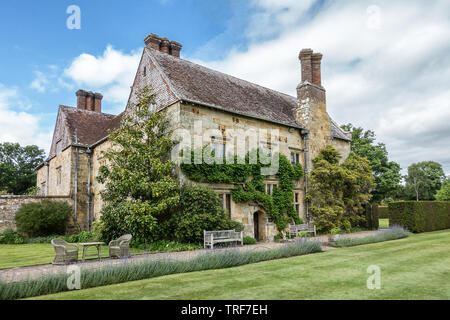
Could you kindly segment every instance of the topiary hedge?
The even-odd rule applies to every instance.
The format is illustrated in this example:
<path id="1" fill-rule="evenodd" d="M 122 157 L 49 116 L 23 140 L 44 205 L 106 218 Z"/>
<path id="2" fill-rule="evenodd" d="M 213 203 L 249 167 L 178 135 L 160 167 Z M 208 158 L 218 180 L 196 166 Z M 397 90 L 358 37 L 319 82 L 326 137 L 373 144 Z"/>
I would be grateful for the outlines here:
<path id="1" fill-rule="evenodd" d="M 413 232 L 426 232 L 450 228 L 450 202 L 426 201 L 404 201 L 402 202 L 393 202 L 389 204 L 389 217 L 390 225 L 400 225 Z"/>
<path id="2" fill-rule="evenodd" d="M 389 210 L 388 206 L 377 206 L 373 209 L 377 210 L 378 215 L 379 219 L 388 219 L 389 217 Z"/>

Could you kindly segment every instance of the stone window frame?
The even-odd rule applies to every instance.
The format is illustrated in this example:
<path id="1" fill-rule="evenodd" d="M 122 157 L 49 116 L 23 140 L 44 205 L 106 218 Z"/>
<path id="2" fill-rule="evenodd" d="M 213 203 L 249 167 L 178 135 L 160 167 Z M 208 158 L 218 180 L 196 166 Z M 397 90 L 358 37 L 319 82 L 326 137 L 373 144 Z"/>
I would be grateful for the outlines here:
<path id="1" fill-rule="evenodd" d="M 55 169 L 56 173 L 56 184 L 57 186 L 61 185 L 62 179 L 62 166 L 59 166 Z"/>
<path id="2" fill-rule="evenodd" d="M 290 155 L 290 163 L 293 164 L 299 164 L 300 162 L 300 152 L 294 151 L 291 150 Z"/>
<path id="3" fill-rule="evenodd" d="M 228 214 L 231 219 L 232 211 L 232 206 L 231 191 L 220 191 L 216 193 L 218 194 L 218 195 L 221 200 L 222 204 L 222 209 L 224 209 Z"/>
<path id="4" fill-rule="evenodd" d="M 269 195 L 272 195 L 276 187 L 277 189 L 279 184 L 278 181 L 268 181 L 266 182 L 265 183 L 265 193 Z"/>
<path id="5" fill-rule="evenodd" d="M 293 203 L 295 210 L 299 215 L 300 213 L 301 206 L 300 197 L 300 190 L 294 190 L 293 193 Z"/>
<path id="6" fill-rule="evenodd" d="M 215 156 L 220 159 L 220 158 L 223 159 L 224 162 L 226 158 L 227 146 L 227 142 L 226 144 L 227 139 L 222 138 L 224 137 L 219 137 L 213 136 L 212 135 L 210 145 L 212 149 L 215 153 Z M 218 156 L 218 148 L 216 151 L 216 146 L 221 146 L 222 155 L 220 156 Z"/>

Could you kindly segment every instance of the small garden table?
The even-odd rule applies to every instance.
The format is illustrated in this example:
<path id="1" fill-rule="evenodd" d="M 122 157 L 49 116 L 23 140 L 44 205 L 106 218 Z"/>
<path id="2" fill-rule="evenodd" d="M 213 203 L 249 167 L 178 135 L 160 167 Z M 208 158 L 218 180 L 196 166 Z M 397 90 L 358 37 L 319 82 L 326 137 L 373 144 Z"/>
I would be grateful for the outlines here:
<path id="1" fill-rule="evenodd" d="M 104 242 L 90 242 L 88 243 L 80 243 L 79 245 L 83 247 L 82 261 L 84 262 L 85 261 L 85 257 L 92 256 L 97 256 L 100 261 L 101 259 L 101 246 L 105 244 Z M 96 247 L 97 249 L 97 254 L 86 254 L 87 248 L 89 247 Z"/>

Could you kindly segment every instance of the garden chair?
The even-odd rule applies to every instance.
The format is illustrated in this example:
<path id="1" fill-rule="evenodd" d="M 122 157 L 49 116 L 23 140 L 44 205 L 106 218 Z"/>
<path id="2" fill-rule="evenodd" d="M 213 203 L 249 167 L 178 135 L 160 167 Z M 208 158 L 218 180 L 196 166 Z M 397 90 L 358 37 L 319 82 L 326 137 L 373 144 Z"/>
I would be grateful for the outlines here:
<path id="1" fill-rule="evenodd" d="M 132 235 L 128 234 L 122 236 L 116 240 L 114 240 L 110 241 L 109 246 L 109 254 L 110 258 L 114 257 L 121 258 L 126 257 L 130 257 L 130 255 L 129 244 L 132 238 Z"/>
<path id="2" fill-rule="evenodd" d="M 79 249 L 77 245 L 69 243 L 64 240 L 56 238 L 51 240 L 51 243 L 54 248 L 55 252 L 55 257 L 52 263 L 52 264 L 59 265 L 74 262 L 76 263 L 78 260 L 78 249 Z"/>

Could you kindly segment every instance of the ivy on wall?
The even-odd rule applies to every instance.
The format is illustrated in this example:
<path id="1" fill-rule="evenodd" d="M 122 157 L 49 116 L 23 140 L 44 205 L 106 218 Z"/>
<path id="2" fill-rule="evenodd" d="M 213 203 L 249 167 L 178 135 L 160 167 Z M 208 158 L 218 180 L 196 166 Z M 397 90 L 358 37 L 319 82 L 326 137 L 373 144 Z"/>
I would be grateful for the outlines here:
<path id="1" fill-rule="evenodd" d="M 208 183 L 228 183 L 235 184 L 236 188 L 231 191 L 232 197 L 235 202 L 245 202 L 254 201 L 264 209 L 280 231 L 286 228 L 289 221 L 294 221 L 300 224 L 300 219 L 293 205 L 293 199 L 294 181 L 299 180 L 303 177 L 304 173 L 303 167 L 299 164 L 291 164 L 285 156 L 280 154 L 274 154 L 274 159 L 279 158 L 279 167 L 275 176 L 279 182 L 278 187 L 274 188 L 271 196 L 265 192 L 265 176 L 261 174 L 261 169 L 269 166 L 267 158 L 263 153 L 261 149 L 256 149 L 249 152 L 244 159 L 235 156 L 233 161 L 226 161 L 222 164 L 216 162 L 209 164 L 203 161 L 199 164 L 195 164 L 195 156 L 197 152 L 214 155 L 214 151 L 208 150 L 209 146 L 201 150 L 191 151 L 191 163 L 181 163 L 181 171 L 192 181 Z"/>

